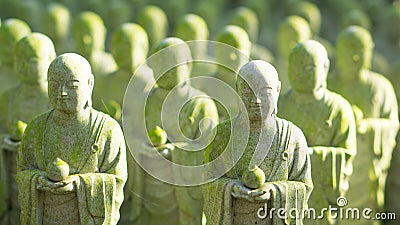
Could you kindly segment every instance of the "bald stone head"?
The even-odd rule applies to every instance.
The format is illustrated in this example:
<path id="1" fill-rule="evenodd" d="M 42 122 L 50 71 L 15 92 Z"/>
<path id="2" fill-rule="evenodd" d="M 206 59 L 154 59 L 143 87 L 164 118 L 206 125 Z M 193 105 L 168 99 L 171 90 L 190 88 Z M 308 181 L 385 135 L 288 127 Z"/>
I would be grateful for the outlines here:
<path id="1" fill-rule="evenodd" d="M 0 42 L 2 47 L 0 49 L 0 60 L 1 64 L 9 67 L 13 67 L 14 61 L 14 47 L 17 42 L 22 38 L 27 35 L 31 33 L 31 30 L 27 23 L 19 19 L 10 18 L 4 21 L 0 27 Z"/>
<path id="2" fill-rule="evenodd" d="M 297 15 L 303 18 L 308 22 L 313 33 L 313 34 L 318 35 L 320 30 L 321 22 L 321 13 L 317 5 L 311 2 L 307 1 L 300 1 L 297 3 L 295 3 L 292 9 L 292 13 L 293 15 Z"/>
<path id="3" fill-rule="evenodd" d="M 175 26 L 174 31 L 174 36 L 180 38 L 185 41 L 198 40 L 208 40 L 209 34 L 208 28 L 206 23 L 204 19 L 197 15 L 193 14 L 187 14 L 178 20 Z"/>
<path id="4" fill-rule="evenodd" d="M 167 17 L 165 13 L 160 7 L 152 5 L 148 5 L 141 9 L 137 19 L 137 23 L 143 27 L 145 29 L 149 39 L 150 45 L 151 46 L 153 46 L 164 38 L 166 37 L 168 30 L 168 21 Z"/>
<path id="5" fill-rule="evenodd" d="M 169 37 L 171 38 L 166 38 L 159 42 L 153 50 L 153 54 L 150 59 L 150 65 L 153 70 L 154 77 L 159 87 L 165 89 L 170 90 L 177 85 L 189 79 L 191 68 L 190 63 L 192 59 L 191 52 L 189 46 L 182 40 L 178 38 L 174 37 Z"/>
<path id="6" fill-rule="evenodd" d="M 101 17 L 97 14 L 89 11 L 86 11 L 81 13 L 75 18 L 72 29 L 72 38 L 74 46 L 74 50 L 86 57 L 90 57 L 92 53 L 96 50 L 104 50 L 105 41 L 106 35 L 106 29 L 103 21 Z"/>
<path id="7" fill-rule="evenodd" d="M 258 38 L 259 29 L 259 25 L 257 15 L 254 11 L 249 8 L 245 7 L 242 6 L 234 10 L 229 20 L 229 24 L 235 25 L 240 27 L 244 29 L 248 34 L 251 41 L 252 42 L 256 42 Z"/>
<path id="8" fill-rule="evenodd" d="M 57 43 L 59 41 L 66 41 L 69 34 L 70 24 L 71 20 L 71 16 L 69 11 L 67 7 L 61 4 L 57 3 L 50 3 L 46 8 L 42 16 L 41 21 L 41 30 Z"/>
<path id="9" fill-rule="evenodd" d="M 277 106 L 281 83 L 280 83 L 277 71 L 270 63 L 260 60 L 252 60 L 240 68 L 238 78 L 236 82 L 236 87 L 238 95 L 240 96 L 245 106 L 250 119 L 256 117 L 260 117 L 260 110 L 261 112 L 261 118 L 265 120 L 271 117 L 272 115 L 277 113 Z"/>
<path id="10" fill-rule="evenodd" d="M 145 61 L 148 53 L 149 48 L 148 43 L 148 38 L 146 33 L 144 29 L 140 26 L 134 23 L 124 23 L 119 26 L 113 33 L 111 37 L 111 41 L 110 48 L 112 54 L 119 67 L 133 72 L 138 67 Z"/>
<path id="11" fill-rule="evenodd" d="M 46 35 L 39 33 L 32 33 L 18 41 L 15 47 L 15 68 L 21 82 L 28 84 L 37 84 L 45 82 L 48 68 L 52 61 L 56 56 L 55 48 L 52 41 Z"/>
<path id="12" fill-rule="evenodd" d="M 291 51 L 289 57 L 288 72 L 290 83 L 293 89 L 298 92 L 303 93 L 312 93 L 317 90 L 321 88 L 326 88 L 326 83 L 327 75 L 329 68 L 329 61 L 326 50 L 324 46 L 318 42 L 313 40 L 309 40 L 302 42 L 298 43 Z"/>
<path id="13" fill-rule="evenodd" d="M 374 45 L 370 32 L 364 28 L 357 26 L 350 26 L 339 33 L 336 43 L 336 56 L 337 68 L 341 71 L 345 72 L 349 75 L 356 75 L 363 69 L 369 69 L 371 65 L 372 54 Z"/>
<path id="14" fill-rule="evenodd" d="M 285 58 L 289 55 L 290 51 L 298 42 L 307 40 L 311 38 L 312 34 L 311 29 L 307 21 L 301 17 L 297 16 L 289 16 L 280 23 L 278 28 L 277 35 L 278 54 Z"/>
<path id="15" fill-rule="evenodd" d="M 94 83 L 94 79 L 89 62 L 86 59 L 79 55 L 74 53 L 65 53 L 53 60 L 48 70 L 48 91 L 50 102 L 55 109 L 65 114 L 77 114 L 86 108 L 91 106 L 91 96 Z"/>
<path id="16" fill-rule="evenodd" d="M 220 42 L 233 47 L 233 48 L 222 45 L 216 45 L 215 50 L 215 56 L 219 62 L 223 63 L 226 66 L 236 71 L 240 68 L 240 66 L 247 62 L 250 55 L 251 45 L 248 35 L 245 30 L 237 26 L 233 25 L 228 25 L 223 28 L 217 35 L 216 41 Z"/>

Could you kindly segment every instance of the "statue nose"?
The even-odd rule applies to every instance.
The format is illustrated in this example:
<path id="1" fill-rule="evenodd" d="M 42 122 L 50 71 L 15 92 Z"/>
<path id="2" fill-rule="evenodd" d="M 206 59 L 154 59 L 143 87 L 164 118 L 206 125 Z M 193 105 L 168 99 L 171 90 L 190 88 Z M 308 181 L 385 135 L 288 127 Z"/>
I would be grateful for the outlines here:
<path id="1" fill-rule="evenodd" d="M 61 85 L 60 90 L 60 95 L 63 96 L 67 96 L 68 95 L 66 89 L 65 85 Z"/>

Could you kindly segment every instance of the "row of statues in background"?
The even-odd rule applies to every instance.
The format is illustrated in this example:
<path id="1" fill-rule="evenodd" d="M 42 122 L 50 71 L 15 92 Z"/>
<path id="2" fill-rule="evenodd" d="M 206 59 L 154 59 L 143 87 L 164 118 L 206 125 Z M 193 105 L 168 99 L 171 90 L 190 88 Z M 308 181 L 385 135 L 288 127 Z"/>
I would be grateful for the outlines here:
<path id="1" fill-rule="evenodd" d="M 200 224 L 202 220 L 212 224 L 284 224 L 300 224 L 300 220 L 280 220 L 276 214 L 270 221 L 257 218 L 257 210 L 266 203 L 275 208 L 298 209 L 309 207 L 319 210 L 328 206 L 337 206 L 337 197 L 346 196 L 350 207 L 371 208 L 377 212 L 384 210 L 400 214 L 398 205 L 395 201 L 398 195 L 398 150 L 392 153 L 398 128 L 398 112 L 395 92 L 389 81 L 381 75 L 370 71 L 374 57 L 372 37 L 367 30 L 359 26 L 348 27 L 339 34 L 334 48 L 317 36 L 307 21 L 298 16 L 290 16 L 280 24 L 277 34 L 282 43 L 277 44 L 277 54 L 274 58 L 270 51 L 258 44 L 249 22 L 247 27 L 239 24 L 226 26 L 217 32 L 215 39 L 239 49 L 240 53 L 257 60 L 248 62 L 235 51 L 231 54 L 215 52 L 215 57 L 232 69 L 201 63 L 188 63 L 175 68 L 161 77 L 156 76 L 165 70 L 162 59 L 136 70 L 148 58 L 150 47 L 154 53 L 165 50 L 168 57 L 177 60 L 181 55 L 168 47 L 176 45 L 184 46 L 187 59 L 204 57 L 207 51 L 194 45 L 186 45 L 183 41 L 208 39 L 206 22 L 194 14 L 183 16 L 181 25 L 177 20 L 173 35 L 180 38 L 165 38 L 167 30 L 154 26 L 160 24 L 151 16 L 163 14 L 158 7 L 151 6 L 140 12 L 148 12 L 144 22 L 121 24 L 112 32 L 109 45 L 112 55 L 105 51 L 105 29 L 100 17 L 88 11 L 75 18 L 72 34 L 76 47 L 75 51 L 86 58 L 73 54 L 64 54 L 56 58 L 56 52 L 66 52 L 70 47 L 61 47 L 66 41 L 57 41 L 39 33 L 32 33 L 28 25 L 17 19 L 4 20 L 0 29 L 1 61 L 2 91 L 0 110 L 2 115 L 0 125 L 2 133 L 0 207 L 2 224 L 61 224 L 114 224 L 119 220 L 121 224 Z M 197 165 L 214 160 L 224 151 L 236 151 L 227 145 L 231 136 L 238 141 L 248 140 L 244 154 L 232 170 L 213 182 L 199 187 L 178 187 L 159 181 L 145 172 L 125 149 L 124 136 L 118 124 L 108 116 L 92 108 L 92 95 L 94 108 L 103 111 L 121 123 L 122 104 L 126 87 L 134 72 L 139 84 L 132 96 L 150 94 L 144 114 L 146 129 L 153 131 L 165 126 L 161 120 L 161 107 L 168 94 L 178 85 L 178 92 L 171 97 L 178 103 L 193 98 L 182 110 L 183 114 L 179 116 L 180 128 L 187 138 L 198 139 L 200 130 L 211 130 L 210 125 L 199 123 L 203 118 L 210 118 L 217 127 L 214 141 L 203 151 L 194 154 L 188 153 L 171 144 L 179 141 L 179 131 L 166 129 L 168 139 L 157 144 L 149 141 L 139 128 L 134 134 L 133 142 L 128 141 L 130 150 L 139 152 L 144 161 L 154 166 L 154 170 L 165 170 L 178 177 L 180 173 L 153 163 L 154 146 L 167 159 L 180 164 Z M 252 157 L 256 151 L 262 131 L 272 132 L 270 147 L 261 145 L 269 152 L 257 165 L 265 175 L 265 184 L 253 190 L 242 183 L 242 175 L 250 166 Z M 230 117 L 220 104 L 202 96 L 224 95 L 206 84 L 183 81 L 195 76 L 206 76 L 219 79 L 236 89 L 245 106 L 240 108 L 232 98 L 223 104 L 239 116 Z M 337 220 L 327 214 L 324 220 L 304 220 L 305 224 L 366 224 L 365 220 Z M 251 127 L 242 127 L 243 112 L 247 112 Z M 131 127 L 140 127 L 143 121 L 133 119 Z M 250 17 L 242 7 L 237 13 L 245 18 Z M 20 205 L 16 201 L 18 183 Z M 251 136 L 242 136 L 246 128 Z M 140 108 L 132 108 L 133 113 L 139 113 Z M 63 178 L 50 178 L 53 173 Z M 278 71 L 266 61 L 273 63 Z M 236 80 L 235 72 L 241 75 Z M 67 166 L 68 172 L 61 172 Z"/>

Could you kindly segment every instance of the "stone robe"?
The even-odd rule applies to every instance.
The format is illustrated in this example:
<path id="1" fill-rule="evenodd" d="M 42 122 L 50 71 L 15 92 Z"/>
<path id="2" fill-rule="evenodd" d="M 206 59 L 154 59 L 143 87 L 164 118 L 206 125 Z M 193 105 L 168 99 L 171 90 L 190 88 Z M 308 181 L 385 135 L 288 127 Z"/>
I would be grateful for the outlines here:
<path id="1" fill-rule="evenodd" d="M 146 224 L 159 225 L 168 224 L 180 224 L 184 225 L 197 224 L 201 224 L 203 200 L 200 187 L 178 187 L 163 182 L 146 173 L 143 169 L 137 166 L 134 179 L 132 186 L 134 191 L 132 208 L 135 224 Z M 166 131 L 169 137 L 169 141 L 174 143 L 183 141 L 178 135 L 181 131 L 188 138 L 193 140 L 199 137 L 201 133 L 200 130 L 204 132 L 212 130 L 212 124 L 207 121 L 199 122 L 205 118 L 210 118 L 214 124 L 218 124 L 218 113 L 214 102 L 202 92 L 195 89 L 188 84 L 184 84 L 175 92 L 171 92 L 171 104 L 163 102 L 170 91 L 160 88 L 155 88 L 151 91 L 147 101 L 145 114 L 147 130 L 149 131 L 153 129 L 157 126 L 164 127 L 170 127 Z M 180 165 L 200 165 L 203 161 L 203 152 L 199 151 L 193 152 L 183 151 L 168 144 L 166 147 L 170 153 L 168 159 Z M 181 178 L 181 171 L 174 171 L 169 164 L 160 164 L 154 158 L 153 154 L 159 154 L 156 152 L 152 152 L 147 149 L 135 149 L 140 152 L 141 161 L 153 166 L 155 170 L 171 175 L 175 178 L 184 179 L 192 179 L 189 177 Z M 167 114 L 161 124 L 161 113 L 163 105 Z M 190 99 L 183 107 L 179 114 L 180 103 Z M 170 123 L 176 123 L 179 119 L 179 127 L 175 127 Z M 199 95 L 202 97 L 191 98 Z M 139 143 L 136 147 L 141 148 Z"/>
<path id="2" fill-rule="evenodd" d="M 54 143 L 53 138 L 47 139 L 51 135 L 51 131 L 47 130 L 49 120 L 53 111 L 42 114 L 34 119 L 28 126 L 25 132 L 18 155 L 16 178 L 19 190 L 19 203 L 21 207 L 21 224 L 116 224 L 119 219 L 119 208 L 124 198 L 123 189 L 127 176 L 125 144 L 124 138 L 118 123 L 107 115 L 91 109 L 91 118 L 86 130 L 80 136 L 72 149 L 63 149 L 64 145 L 60 143 Z M 60 157 L 70 165 L 70 175 L 79 175 L 79 180 L 75 185 L 75 192 L 64 194 L 57 194 L 41 191 L 36 188 L 39 176 L 45 176 L 46 165 L 52 162 L 56 157 Z"/>
<path id="3" fill-rule="evenodd" d="M 280 219 L 276 213 L 278 209 L 283 208 L 284 210 L 297 209 L 300 213 L 307 208 L 307 202 L 313 187 L 311 176 L 311 170 L 310 161 L 307 144 L 303 134 L 300 129 L 288 121 L 275 117 L 276 132 L 273 139 L 272 144 L 265 158 L 259 166 L 264 171 L 266 178 L 265 186 L 273 186 L 273 190 L 271 194 L 271 199 L 266 202 L 250 203 L 244 200 L 236 199 L 231 195 L 234 182 L 241 182 L 240 177 L 244 170 L 248 168 L 250 161 L 254 154 L 257 143 L 259 140 L 259 134 L 250 132 L 248 141 L 244 153 L 234 167 L 222 177 L 204 186 L 203 191 L 205 205 L 203 209 L 207 220 L 207 224 L 217 225 L 243 224 L 244 220 L 248 224 L 272 224 L 276 225 L 285 224 L 302 224 L 301 218 L 292 218 Z M 211 145 L 207 147 L 205 154 L 206 162 L 211 162 L 216 158 L 224 151 L 232 151 L 234 147 L 226 149 L 230 136 L 234 139 L 241 136 L 235 136 L 236 132 L 242 132 L 243 128 L 234 125 L 231 134 L 231 120 L 227 120 L 217 126 L 217 133 L 214 140 Z M 257 218 L 257 210 L 265 205 L 267 203 L 269 208 L 273 207 L 276 209 L 273 213 L 272 220 L 268 221 Z M 240 137 L 237 141 L 244 141 Z M 234 140 L 233 146 L 237 145 Z"/>
<path id="4" fill-rule="evenodd" d="M 337 198 L 345 195 L 349 188 L 349 179 L 353 170 L 352 162 L 356 152 L 356 128 L 353 114 L 351 106 L 344 98 L 337 94 L 326 90 L 322 99 L 318 100 L 296 97 L 293 90 L 280 97 L 279 106 L 279 114 L 281 117 L 291 121 L 301 128 L 307 140 L 308 145 L 313 149 L 313 153 L 311 154 L 312 174 L 314 189 L 310 197 L 309 206 L 315 209 L 319 213 L 322 208 L 326 208 L 330 205 L 337 207 Z M 307 220 L 304 224 L 330 224 L 327 214 L 324 220 Z"/>
<path id="5" fill-rule="evenodd" d="M 384 204 L 384 191 L 386 178 L 391 159 L 399 124 L 397 104 L 395 93 L 391 84 L 388 80 L 381 75 L 370 71 L 365 71 L 362 82 L 355 83 L 341 81 L 336 74 L 332 74 L 328 81 L 328 88 L 340 94 L 348 100 L 352 106 L 357 123 L 365 122 L 367 127 L 363 130 L 357 129 L 357 154 L 354 160 L 354 173 L 349 182 L 350 188 L 347 195 L 349 204 L 347 207 L 370 208 L 376 211 L 380 211 Z M 348 220 L 352 224 L 370 224 L 370 221 L 360 220 Z"/>

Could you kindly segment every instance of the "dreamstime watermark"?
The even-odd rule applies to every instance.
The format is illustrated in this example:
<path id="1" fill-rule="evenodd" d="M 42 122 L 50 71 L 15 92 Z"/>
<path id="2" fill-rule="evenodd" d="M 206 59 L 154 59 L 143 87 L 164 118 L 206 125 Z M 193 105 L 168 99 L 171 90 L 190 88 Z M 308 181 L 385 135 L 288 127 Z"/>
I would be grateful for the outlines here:
<path id="1" fill-rule="evenodd" d="M 325 219 L 328 215 L 330 219 L 339 220 L 396 220 L 396 214 L 392 212 L 375 212 L 370 208 L 366 208 L 360 209 L 358 208 L 346 207 L 348 203 L 346 197 L 339 197 L 337 200 L 337 207 L 329 205 L 327 208 L 323 208 L 319 210 L 312 208 L 308 208 L 300 210 L 296 208 L 287 209 L 283 208 L 268 208 L 267 203 L 264 204 L 264 207 L 259 208 L 257 212 L 258 218 L 263 219 L 277 217 L 280 219 L 301 219 L 320 220 Z"/>

